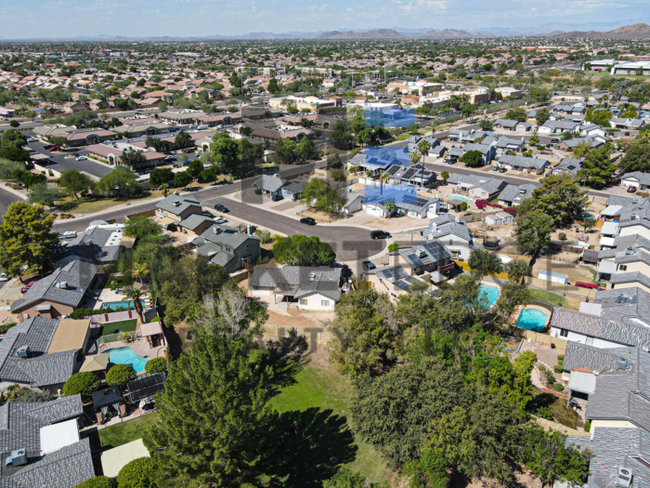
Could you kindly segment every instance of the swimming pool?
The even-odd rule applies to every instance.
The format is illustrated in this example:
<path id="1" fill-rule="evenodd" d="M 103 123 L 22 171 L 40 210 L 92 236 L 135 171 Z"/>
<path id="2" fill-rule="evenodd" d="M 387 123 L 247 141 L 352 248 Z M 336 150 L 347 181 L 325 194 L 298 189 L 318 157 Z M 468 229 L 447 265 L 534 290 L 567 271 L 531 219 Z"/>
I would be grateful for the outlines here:
<path id="1" fill-rule="evenodd" d="M 109 352 L 109 361 L 114 364 L 130 364 L 136 372 L 140 372 L 144 370 L 146 364 L 149 359 L 148 358 L 144 358 L 138 355 L 129 347 L 122 347 L 124 348 L 110 349 Z"/>
<path id="2" fill-rule="evenodd" d="M 548 318 L 547 314 L 537 309 L 523 309 L 520 313 L 516 325 L 520 328 L 536 332 L 543 332 Z"/>
<path id="3" fill-rule="evenodd" d="M 101 307 L 103 309 L 117 310 L 130 309 L 134 308 L 132 299 L 127 301 L 104 302 Z M 141 300 L 142 307 L 146 306 L 144 300 Z"/>
<path id="4" fill-rule="evenodd" d="M 486 295 L 488 304 L 489 307 L 493 306 L 496 302 L 499 296 L 499 288 L 485 285 L 481 285 L 480 290 L 482 294 Z"/>
<path id="5" fill-rule="evenodd" d="M 470 198 L 465 197 L 461 195 L 453 194 L 447 194 L 446 197 L 464 201 L 471 203 L 475 203 L 475 200 Z"/>

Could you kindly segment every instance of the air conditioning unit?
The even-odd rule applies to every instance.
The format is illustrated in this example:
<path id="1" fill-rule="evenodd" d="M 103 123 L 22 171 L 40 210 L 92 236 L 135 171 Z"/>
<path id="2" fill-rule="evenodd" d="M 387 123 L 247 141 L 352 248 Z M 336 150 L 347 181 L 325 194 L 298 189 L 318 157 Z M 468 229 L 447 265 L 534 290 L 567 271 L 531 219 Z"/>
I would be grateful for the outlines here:
<path id="1" fill-rule="evenodd" d="M 22 466 L 27 464 L 26 449 L 22 448 L 17 450 L 12 451 L 10 456 L 6 458 L 5 467 L 11 465 L 15 467 L 18 466 Z"/>
<path id="2" fill-rule="evenodd" d="M 629 369 L 630 365 L 628 361 L 624 358 L 620 357 L 618 359 L 617 369 L 620 370 L 625 370 Z"/>
<path id="3" fill-rule="evenodd" d="M 24 345 L 17 349 L 15 354 L 16 354 L 17 357 L 26 358 L 29 356 L 29 347 L 28 345 Z"/>
<path id="4" fill-rule="evenodd" d="M 63 289 L 67 289 L 68 287 L 68 283 L 66 282 L 59 282 L 58 284 L 58 288 Z"/>
<path id="5" fill-rule="evenodd" d="M 312 282 L 317 281 L 318 277 L 317 277 L 316 273 L 310 272 L 308 276 L 309 281 Z"/>
<path id="6" fill-rule="evenodd" d="M 616 477 L 615 486 L 623 488 L 629 488 L 631 485 L 633 477 L 633 471 L 630 469 L 622 467 L 619 467 L 618 472 Z"/>

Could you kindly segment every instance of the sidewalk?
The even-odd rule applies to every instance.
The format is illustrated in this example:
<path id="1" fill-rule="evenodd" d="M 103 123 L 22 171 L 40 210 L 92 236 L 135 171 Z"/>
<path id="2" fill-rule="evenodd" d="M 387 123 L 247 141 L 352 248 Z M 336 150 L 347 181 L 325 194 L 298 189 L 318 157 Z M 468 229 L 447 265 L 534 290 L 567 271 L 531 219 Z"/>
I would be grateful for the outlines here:
<path id="1" fill-rule="evenodd" d="M 19 198 L 23 200 L 27 200 L 27 196 L 24 194 L 7 186 L 6 184 L 2 183 L 0 183 L 0 187 L 4 190 Z"/>

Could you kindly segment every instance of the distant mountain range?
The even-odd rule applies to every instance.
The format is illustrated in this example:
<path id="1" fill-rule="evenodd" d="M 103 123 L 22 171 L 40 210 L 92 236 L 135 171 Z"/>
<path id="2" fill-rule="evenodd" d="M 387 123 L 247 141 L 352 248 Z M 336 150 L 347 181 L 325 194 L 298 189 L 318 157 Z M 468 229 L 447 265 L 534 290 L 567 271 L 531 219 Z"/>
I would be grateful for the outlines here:
<path id="1" fill-rule="evenodd" d="M 576 31 L 559 33 L 547 37 L 560 38 L 580 38 L 603 39 L 619 39 L 626 40 L 633 39 L 650 38 L 650 26 L 644 23 L 639 23 L 626 26 L 606 32 L 590 31 Z"/>
<path id="2" fill-rule="evenodd" d="M 342 40 L 355 39 L 460 39 L 505 37 L 512 36 L 534 36 L 556 38 L 630 39 L 641 38 L 650 38 L 650 26 L 643 23 L 626 25 L 629 21 L 615 21 L 613 22 L 593 22 L 581 24 L 549 23 L 534 27 L 502 28 L 485 28 L 474 30 L 460 30 L 448 28 L 443 30 L 428 28 L 391 28 L 355 30 L 343 29 L 332 31 L 306 32 L 296 31 L 284 33 L 259 32 L 237 35 L 220 35 L 187 37 L 175 36 L 113 36 L 105 34 L 90 36 L 82 36 L 59 38 L 31 38 L 22 40 L 35 40 L 46 41 L 50 40 L 89 41 L 162 41 L 225 40 L 338 39 Z M 3 42 L 9 39 L 0 38 Z"/>

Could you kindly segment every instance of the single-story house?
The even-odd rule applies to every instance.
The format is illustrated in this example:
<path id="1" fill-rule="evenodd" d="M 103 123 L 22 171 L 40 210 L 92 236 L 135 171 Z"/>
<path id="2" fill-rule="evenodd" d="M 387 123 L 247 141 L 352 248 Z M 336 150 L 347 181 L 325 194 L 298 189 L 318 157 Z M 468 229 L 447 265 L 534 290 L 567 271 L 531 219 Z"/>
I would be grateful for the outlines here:
<path id="1" fill-rule="evenodd" d="M 301 266 L 285 266 L 281 268 L 264 268 L 258 267 L 254 268 L 249 284 L 253 296 L 279 296 L 290 301 L 297 301 L 299 309 L 304 310 L 327 311 L 334 311 L 336 303 L 340 300 L 341 268 Z"/>
<path id="2" fill-rule="evenodd" d="M 523 150 L 525 145 L 525 138 L 518 139 L 514 139 L 503 136 L 497 140 L 492 144 L 496 147 L 497 153 L 500 155 L 512 151 L 520 154 Z M 487 143 L 484 139 L 483 144 Z"/>
<path id="3" fill-rule="evenodd" d="M 542 159 L 519 156 L 505 155 L 499 158 L 497 164 L 503 167 L 505 167 L 511 170 L 537 174 L 542 174 L 549 165 L 549 161 Z"/>
<path id="4" fill-rule="evenodd" d="M 458 189 L 466 193 L 473 198 L 490 200 L 499 194 L 507 185 L 506 180 L 480 175 L 452 173 L 447 181 L 448 185 L 454 189 Z"/>
<path id="5" fill-rule="evenodd" d="M 171 194 L 156 204 L 155 215 L 161 219 L 167 219 L 176 224 L 190 217 L 190 215 L 202 215 L 203 211 L 202 206 L 198 200 L 192 196 Z M 165 220 L 164 223 L 170 223 Z"/>
<path id="6" fill-rule="evenodd" d="M 176 224 L 177 228 L 182 231 L 185 231 L 196 235 L 200 235 L 216 223 L 212 217 L 200 214 L 191 214 L 186 218 Z"/>
<path id="7" fill-rule="evenodd" d="M 620 185 L 623 187 L 633 187 L 639 190 L 647 190 L 648 187 L 650 187 L 650 173 L 646 173 L 638 171 L 634 171 L 636 172 L 627 173 L 621 176 Z"/>
<path id="8" fill-rule="evenodd" d="M 577 176 L 577 173 L 583 168 L 584 158 L 571 158 L 567 157 L 562 159 L 560 163 L 552 167 L 552 174 L 556 175 L 567 174 Z"/>
<path id="9" fill-rule="evenodd" d="M 431 240 L 417 241 L 399 247 L 398 251 L 391 255 L 392 260 L 391 264 L 401 266 L 410 271 L 410 275 L 421 275 L 426 272 L 436 271 L 439 273 L 446 273 L 455 267 L 455 263 L 452 261 L 453 255 L 440 240 L 435 239 Z"/>
<path id="10" fill-rule="evenodd" d="M 494 128 L 504 129 L 506 130 L 526 132 L 531 130 L 532 126 L 529 122 L 520 122 L 515 120 L 505 119 L 497 119 L 494 124 Z"/>
<path id="11" fill-rule="evenodd" d="M 455 259 L 468 260 L 472 251 L 481 247 L 480 244 L 476 243 L 470 234 L 465 222 L 458 217 L 454 217 L 449 214 L 443 214 L 431 219 L 428 227 L 422 234 L 424 238 L 429 240 L 436 239 L 446 247 Z"/>
<path id="12" fill-rule="evenodd" d="M 540 135 L 544 135 L 557 134 L 565 132 L 574 132 L 578 131 L 580 127 L 580 123 L 576 122 L 566 121 L 558 121 L 548 120 L 546 123 L 539 127 L 538 131 Z"/>
<path id="13" fill-rule="evenodd" d="M 263 175 L 252 183 L 253 188 L 257 190 L 261 190 L 264 195 L 271 196 L 280 195 L 283 187 L 289 184 L 289 182 L 282 179 L 277 175 Z"/>
<path id="14" fill-rule="evenodd" d="M 499 204 L 508 207 L 521 204 L 525 199 L 530 198 L 536 186 L 532 184 L 525 184 L 523 185 L 508 185 L 503 189 L 499 195 Z"/>

